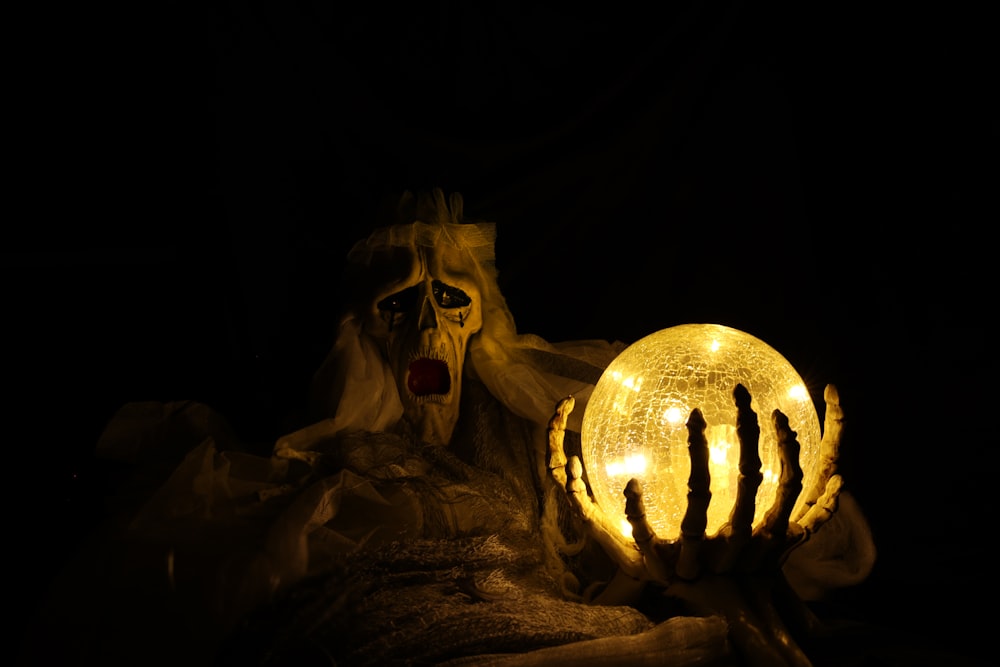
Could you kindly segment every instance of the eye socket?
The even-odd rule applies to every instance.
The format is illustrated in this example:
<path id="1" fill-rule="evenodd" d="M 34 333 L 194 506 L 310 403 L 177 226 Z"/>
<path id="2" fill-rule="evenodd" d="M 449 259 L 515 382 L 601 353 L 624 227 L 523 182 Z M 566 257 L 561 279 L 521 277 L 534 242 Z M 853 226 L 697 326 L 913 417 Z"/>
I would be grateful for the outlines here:
<path id="1" fill-rule="evenodd" d="M 418 296 L 418 286 L 412 286 L 386 297 L 378 302 L 377 308 L 382 311 L 386 311 L 392 313 L 400 313 L 406 311 L 411 310 L 415 307 Z"/>
<path id="2" fill-rule="evenodd" d="M 448 285 L 438 280 L 432 281 L 432 291 L 435 299 L 439 306 L 443 308 L 450 309 L 466 307 L 471 304 L 471 298 L 460 288 Z"/>
<path id="3" fill-rule="evenodd" d="M 420 292 L 419 286 L 412 286 L 383 298 L 377 304 L 377 308 L 382 311 L 396 314 L 414 310 L 417 306 Z M 435 279 L 432 283 L 432 292 L 435 300 L 441 308 L 452 309 L 467 307 L 471 304 L 471 298 L 461 289 Z"/>

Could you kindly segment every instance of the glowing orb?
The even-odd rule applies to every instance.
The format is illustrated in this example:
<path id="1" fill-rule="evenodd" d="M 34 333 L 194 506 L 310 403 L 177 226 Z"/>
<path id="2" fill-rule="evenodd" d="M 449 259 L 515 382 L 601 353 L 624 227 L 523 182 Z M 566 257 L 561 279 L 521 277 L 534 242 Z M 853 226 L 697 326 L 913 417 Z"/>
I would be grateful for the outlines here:
<path id="1" fill-rule="evenodd" d="M 786 415 L 800 445 L 800 460 L 807 489 L 817 473 L 821 434 L 818 416 L 803 380 L 787 360 L 766 343 L 742 331 L 715 324 L 686 324 L 658 331 L 630 345 L 608 366 L 594 389 L 584 414 L 581 433 L 583 461 L 595 499 L 609 516 L 621 516 L 623 533 L 631 536 L 631 528 L 624 516 L 624 487 L 633 476 L 642 483 L 647 516 L 658 536 L 676 539 L 687 505 L 688 479 L 690 471 L 686 422 L 694 408 L 700 408 L 706 421 L 712 493 L 706 533 L 712 535 L 729 519 L 738 486 L 739 443 L 736 432 L 736 409 L 732 390 L 741 383 L 750 393 L 760 427 L 759 450 L 763 480 L 757 492 L 754 526 L 758 525 L 773 502 L 781 469 L 771 415 L 776 408 Z"/>

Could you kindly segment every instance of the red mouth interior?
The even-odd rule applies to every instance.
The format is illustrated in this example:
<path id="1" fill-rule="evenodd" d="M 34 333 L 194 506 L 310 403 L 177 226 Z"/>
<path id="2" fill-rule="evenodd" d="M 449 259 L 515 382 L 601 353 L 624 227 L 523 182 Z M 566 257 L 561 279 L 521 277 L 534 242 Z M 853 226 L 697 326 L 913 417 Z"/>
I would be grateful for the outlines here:
<path id="1" fill-rule="evenodd" d="M 420 358 L 411 362 L 408 369 L 407 386 L 410 392 L 417 396 L 422 396 L 434 394 L 447 394 L 450 390 L 450 376 L 447 364 L 443 361 L 427 358 Z"/>

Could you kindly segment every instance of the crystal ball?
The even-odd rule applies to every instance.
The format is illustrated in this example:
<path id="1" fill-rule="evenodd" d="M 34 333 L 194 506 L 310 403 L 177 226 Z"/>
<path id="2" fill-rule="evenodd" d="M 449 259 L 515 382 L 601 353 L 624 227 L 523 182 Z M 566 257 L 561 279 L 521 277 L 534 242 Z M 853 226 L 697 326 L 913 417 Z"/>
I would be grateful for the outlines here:
<path id="1" fill-rule="evenodd" d="M 595 500 L 609 517 L 620 517 L 623 534 L 631 536 L 631 527 L 625 518 L 623 491 L 631 477 L 641 481 L 648 520 L 658 536 L 676 539 L 686 509 L 690 464 L 686 423 L 693 409 L 699 407 L 707 424 L 712 498 L 708 510 L 706 535 L 712 535 L 729 520 L 738 487 L 739 444 L 736 431 L 737 412 L 732 391 L 741 383 L 750 393 L 760 428 L 759 450 L 763 479 L 756 496 L 754 526 L 758 525 L 774 501 L 781 468 L 771 414 L 776 408 L 786 415 L 799 443 L 804 488 L 808 488 L 818 474 L 821 432 L 818 416 L 804 381 L 789 362 L 771 346 L 743 331 L 717 324 L 683 324 L 652 333 L 627 347 L 606 369 L 594 389 L 583 416 L 581 435 L 583 465 Z"/>

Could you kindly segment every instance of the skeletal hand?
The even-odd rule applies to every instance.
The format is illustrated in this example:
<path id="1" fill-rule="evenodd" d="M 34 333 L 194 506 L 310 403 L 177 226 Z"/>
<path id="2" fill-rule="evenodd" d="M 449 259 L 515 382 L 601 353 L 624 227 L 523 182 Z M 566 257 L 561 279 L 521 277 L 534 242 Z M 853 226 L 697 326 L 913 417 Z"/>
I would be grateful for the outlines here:
<path id="1" fill-rule="evenodd" d="M 641 484 L 634 478 L 626 485 L 624 510 L 632 529 L 632 539 L 623 536 L 612 518 L 592 500 L 583 478 L 583 466 L 578 457 L 566 458 L 563 445 L 567 419 L 575 404 L 572 396 L 559 401 L 548 427 L 549 469 L 554 480 L 566 490 L 571 505 L 589 533 L 618 565 L 622 575 L 640 583 L 664 586 L 666 594 L 683 600 L 700 613 L 723 613 L 731 623 L 734 641 L 754 664 L 810 664 L 789 635 L 771 600 L 777 594 L 794 597 L 780 573 L 784 557 L 818 530 L 835 513 L 843 479 L 835 472 L 843 424 L 843 413 L 836 388 L 829 384 L 824 391 L 826 410 L 817 483 L 803 491 L 798 443 L 785 415 L 775 409 L 770 418 L 776 432 L 782 471 L 773 502 L 759 525 L 752 527 L 756 492 L 762 478 L 758 448 L 760 430 L 749 392 L 740 384 L 733 390 L 737 409 L 737 431 L 740 443 L 739 490 L 728 522 L 712 536 L 705 533 L 709 500 L 708 444 L 705 435 L 706 424 L 699 408 L 693 410 L 687 423 L 691 469 L 687 507 L 678 536 L 658 536 L 646 519 Z M 793 516 L 792 511 L 802 492 L 805 502 Z"/>

